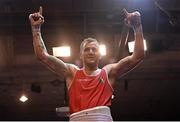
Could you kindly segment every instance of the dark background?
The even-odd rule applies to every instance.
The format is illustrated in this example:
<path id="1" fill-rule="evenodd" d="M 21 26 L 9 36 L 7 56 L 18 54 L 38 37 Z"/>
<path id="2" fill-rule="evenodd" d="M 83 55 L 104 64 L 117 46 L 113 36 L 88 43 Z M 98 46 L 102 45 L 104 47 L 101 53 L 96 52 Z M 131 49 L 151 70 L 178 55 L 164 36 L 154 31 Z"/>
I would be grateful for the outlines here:
<path id="1" fill-rule="evenodd" d="M 1 0 L 0 3 L 0 120 L 68 120 L 68 117 L 61 115 L 61 117 L 56 115 L 55 108 L 59 107 L 66 106 L 65 97 L 64 81 L 62 77 L 58 77 L 37 60 L 34 54 L 32 42 L 31 30 L 28 18 L 29 14 L 38 10 L 40 4 L 43 8 L 43 14 L 45 18 L 45 22 L 42 28 L 42 35 L 49 53 L 52 54 L 52 47 L 56 46 L 71 45 L 72 56 L 63 60 L 67 62 L 76 64 L 79 60 L 79 46 L 84 37 L 95 37 L 102 43 L 107 44 L 107 56 L 103 57 L 100 64 L 101 67 L 110 62 L 118 60 L 127 55 L 129 55 L 127 45 L 124 46 L 123 40 L 126 34 L 126 29 L 123 23 L 123 16 L 122 9 L 126 8 L 130 13 L 137 10 L 141 13 L 144 35 L 147 42 L 147 48 L 146 57 L 142 63 L 135 69 L 124 76 L 117 79 L 117 84 L 114 90 L 115 97 L 111 109 L 114 120 L 180 120 L 180 50 L 180 0 L 90 0 Z M 23 91 L 29 98 L 28 102 L 22 103 L 18 100 Z M 128 41 L 133 41 L 133 34 L 131 29 Z M 158 9 L 156 2 L 164 9 Z M 122 43 L 118 46 L 120 39 Z"/>

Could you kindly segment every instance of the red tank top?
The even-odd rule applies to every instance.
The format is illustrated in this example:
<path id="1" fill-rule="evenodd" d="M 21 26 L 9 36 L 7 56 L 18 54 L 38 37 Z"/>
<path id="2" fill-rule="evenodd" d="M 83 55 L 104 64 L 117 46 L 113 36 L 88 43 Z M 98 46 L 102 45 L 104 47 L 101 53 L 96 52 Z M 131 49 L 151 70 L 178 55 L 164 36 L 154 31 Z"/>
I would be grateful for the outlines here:
<path id="1" fill-rule="evenodd" d="M 104 69 L 101 69 L 100 73 L 95 76 L 89 76 L 85 74 L 84 73 L 82 69 L 77 71 L 71 85 L 69 89 L 69 102 L 70 112 L 71 114 L 75 112 L 77 112 L 86 109 L 98 106 L 110 106 L 111 104 L 111 99 L 113 92 L 113 90 L 108 80 L 106 73 Z"/>

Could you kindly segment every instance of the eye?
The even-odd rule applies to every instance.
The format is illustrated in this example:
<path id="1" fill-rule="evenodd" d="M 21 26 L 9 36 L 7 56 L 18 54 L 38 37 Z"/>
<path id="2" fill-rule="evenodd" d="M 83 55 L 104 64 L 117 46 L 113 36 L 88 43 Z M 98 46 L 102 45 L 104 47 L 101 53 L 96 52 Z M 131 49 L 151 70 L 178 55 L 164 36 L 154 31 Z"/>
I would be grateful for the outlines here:
<path id="1" fill-rule="evenodd" d="M 91 48 L 88 47 L 84 49 L 84 52 L 90 52 L 90 50 L 93 52 L 97 52 L 99 50 L 95 47 L 91 47 Z"/>
<path id="2" fill-rule="evenodd" d="M 92 48 L 93 53 L 94 52 L 97 52 L 97 48 Z"/>
<path id="3" fill-rule="evenodd" d="M 89 48 L 85 48 L 84 51 L 84 52 L 88 52 L 90 49 Z"/>

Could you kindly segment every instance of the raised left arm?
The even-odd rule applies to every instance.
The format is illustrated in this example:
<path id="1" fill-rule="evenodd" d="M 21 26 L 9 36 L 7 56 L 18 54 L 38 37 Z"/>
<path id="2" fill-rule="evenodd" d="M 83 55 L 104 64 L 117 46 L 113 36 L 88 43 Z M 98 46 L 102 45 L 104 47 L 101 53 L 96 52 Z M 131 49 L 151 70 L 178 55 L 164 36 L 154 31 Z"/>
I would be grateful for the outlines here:
<path id="1" fill-rule="evenodd" d="M 116 63 L 112 64 L 109 64 L 104 67 L 109 77 L 109 80 L 112 86 L 114 86 L 115 80 L 115 79 L 117 76 L 119 77 L 125 74 L 133 69 L 142 61 L 145 55 L 143 40 L 143 33 L 142 29 L 141 18 L 140 13 L 136 11 L 137 12 L 129 13 L 125 10 L 126 16 L 125 23 L 134 30 L 135 43 L 134 50 L 133 54 L 122 59 Z"/>

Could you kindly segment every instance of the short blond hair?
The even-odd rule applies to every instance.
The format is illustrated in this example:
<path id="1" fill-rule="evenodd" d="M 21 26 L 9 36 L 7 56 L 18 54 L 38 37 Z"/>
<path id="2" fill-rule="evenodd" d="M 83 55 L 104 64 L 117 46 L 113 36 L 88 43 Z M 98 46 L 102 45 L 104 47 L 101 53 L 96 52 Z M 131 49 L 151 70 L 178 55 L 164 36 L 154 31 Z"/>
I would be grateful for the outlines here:
<path id="1" fill-rule="evenodd" d="M 97 39 L 89 37 L 87 38 L 85 38 L 82 42 L 80 46 L 80 54 L 83 50 L 85 45 L 92 42 L 98 43 L 96 44 L 99 46 L 99 42 L 97 40 Z"/>

